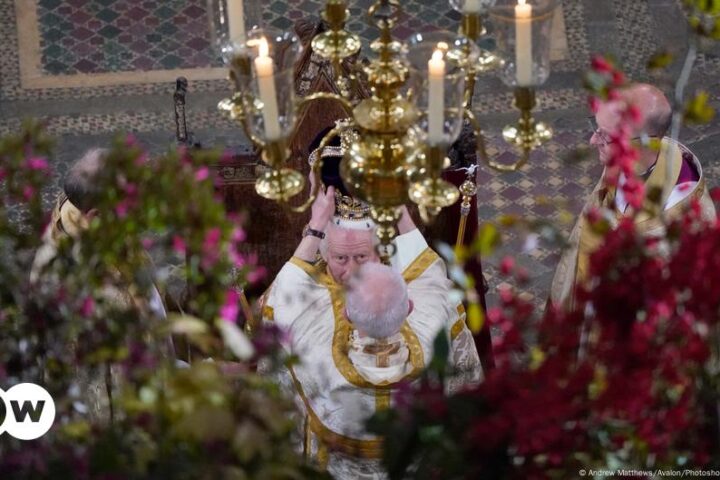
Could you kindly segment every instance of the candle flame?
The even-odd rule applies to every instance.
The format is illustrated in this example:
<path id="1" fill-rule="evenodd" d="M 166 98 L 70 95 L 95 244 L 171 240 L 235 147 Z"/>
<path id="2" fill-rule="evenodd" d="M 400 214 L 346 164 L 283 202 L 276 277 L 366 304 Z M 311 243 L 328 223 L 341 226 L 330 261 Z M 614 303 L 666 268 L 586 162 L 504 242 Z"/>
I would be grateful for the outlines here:
<path id="1" fill-rule="evenodd" d="M 445 42 L 441 42 L 443 41 L 439 42 L 438 41 L 437 48 L 445 52 L 448 50 L 449 50 L 449 45 Z"/>
<path id="2" fill-rule="evenodd" d="M 438 49 L 435 49 L 432 55 L 432 60 L 437 61 L 442 60 L 444 55 L 442 51 Z"/>

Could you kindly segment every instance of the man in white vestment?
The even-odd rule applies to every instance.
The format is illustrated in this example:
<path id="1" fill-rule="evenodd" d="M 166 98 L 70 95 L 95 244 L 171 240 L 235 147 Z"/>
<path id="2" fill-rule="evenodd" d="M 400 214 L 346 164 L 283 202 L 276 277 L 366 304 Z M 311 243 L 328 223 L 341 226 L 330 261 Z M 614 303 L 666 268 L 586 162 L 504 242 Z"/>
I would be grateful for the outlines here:
<path id="1" fill-rule="evenodd" d="M 350 340 L 349 353 L 350 360 L 362 377 L 373 383 L 392 382 L 399 380 L 409 373 L 409 348 L 401 333 L 401 328 L 407 316 L 412 312 L 413 302 L 409 297 L 405 281 L 400 273 L 390 267 L 373 262 L 361 265 L 350 280 L 345 294 L 346 315 L 354 327 Z"/>
<path id="2" fill-rule="evenodd" d="M 78 242 L 84 231 L 88 229 L 98 214 L 96 202 L 101 188 L 98 179 L 105 164 L 105 156 L 109 153 L 106 149 L 95 148 L 89 150 L 70 167 L 64 179 L 62 192 L 59 196 L 51 216 L 51 221 L 43 236 L 43 242 L 36 252 L 30 272 L 30 280 L 35 289 L 44 289 L 52 291 L 62 286 L 62 280 L 49 268 L 58 255 L 61 241 Z M 100 368 L 91 369 L 84 365 L 76 365 L 76 377 L 81 389 L 81 398 L 87 404 L 90 420 L 106 423 L 111 419 L 112 392 L 119 388 L 118 366 L 105 365 L 104 373 Z M 156 287 L 152 284 L 147 292 L 141 292 L 135 283 L 124 278 L 118 271 L 101 289 L 101 297 L 110 304 L 120 308 L 134 309 L 152 319 L 166 319 L 166 312 L 162 299 Z M 162 355 L 174 356 L 174 349 L 170 337 L 159 346 Z M 77 348 L 74 343 L 67 348 Z M 73 258 L 76 263 L 79 259 Z"/>
<path id="3" fill-rule="evenodd" d="M 659 202 L 664 208 L 666 217 L 670 219 L 679 217 L 695 198 L 700 202 L 702 216 L 707 219 L 715 219 L 715 209 L 706 187 L 701 165 L 698 159 L 687 147 L 665 136 L 670 126 L 672 113 L 668 100 L 660 90 L 648 84 L 637 84 L 622 91 L 622 99 L 601 104 L 595 115 L 596 127 L 590 142 L 598 151 L 601 162 L 606 165 L 614 147 L 610 140 L 609 132 L 614 132 L 621 119 L 620 112 L 624 103 L 636 106 L 642 115 L 642 123 L 635 133 L 638 138 L 649 137 L 662 139 L 659 151 L 644 147 L 637 163 L 638 176 L 644 180 L 646 193 L 655 190 L 663 192 Z M 621 188 L 628 180 L 620 173 L 617 187 L 608 187 L 605 183 L 606 170 L 603 175 L 591 194 L 570 236 L 570 247 L 564 253 L 556 270 L 551 287 L 551 299 L 554 304 L 573 307 L 576 286 L 587 280 L 590 254 L 602 243 L 602 237 L 594 233 L 587 223 L 586 214 L 592 208 L 603 211 L 614 227 L 624 217 L 634 213 Z M 646 198 L 645 209 L 634 216 L 636 230 L 648 236 L 661 236 L 664 232 L 664 224 L 659 215 L 648 213 L 654 210 Z"/>
<path id="4" fill-rule="evenodd" d="M 445 264 L 429 246 L 405 210 L 398 224 L 399 236 L 394 240 L 396 251 L 391 260 L 392 267 L 407 285 L 407 294 L 413 305 L 411 313 L 406 311 L 396 339 L 398 346 L 407 349 L 407 355 L 399 362 L 404 353 L 388 358 L 384 349 L 368 349 L 358 356 L 360 333 L 346 315 L 344 287 L 366 280 L 354 276 L 358 269 L 369 263 L 379 263 L 373 222 L 369 219 L 367 206 L 336 192 L 336 188 L 330 185 L 325 193 L 321 192 L 312 207 L 312 214 L 306 233 L 293 256 L 280 271 L 266 297 L 263 308 L 263 321 L 272 322 L 290 334 L 286 349 L 299 357 L 300 363 L 290 368 L 291 382 L 304 418 L 304 452 L 339 479 L 379 479 L 387 478 L 380 464 L 383 440 L 364 431 L 364 421 L 377 410 L 391 407 L 393 390 L 398 382 L 415 379 L 432 358 L 433 341 L 443 331 L 451 344 L 450 364 L 465 374 L 458 377 L 465 383 L 480 381 L 482 371 L 472 335 L 465 324 L 465 313 L 462 305 L 450 300 L 451 283 L 447 278 Z M 391 311 L 396 295 L 381 295 L 376 298 L 375 312 Z M 391 359 L 393 367 L 372 371 L 362 367 L 374 362 L 377 365 Z"/>

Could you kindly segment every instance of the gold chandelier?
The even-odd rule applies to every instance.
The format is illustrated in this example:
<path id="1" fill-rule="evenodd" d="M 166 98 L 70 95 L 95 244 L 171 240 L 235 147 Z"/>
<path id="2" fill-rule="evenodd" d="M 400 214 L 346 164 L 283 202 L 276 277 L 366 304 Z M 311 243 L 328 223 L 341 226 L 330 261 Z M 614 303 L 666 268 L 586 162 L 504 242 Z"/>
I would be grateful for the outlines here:
<path id="1" fill-rule="evenodd" d="M 289 157 L 288 140 L 294 131 L 297 113 L 310 102 L 327 98 L 341 103 L 352 115 L 338 124 L 321 140 L 321 149 L 335 136 L 353 129 L 339 172 L 350 194 L 370 204 L 381 245 L 390 245 L 396 234 L 399 207 L 411 201 L 417 204 L 425 221 L 459 199 L 458 189 L 441 178 L 449 146 L 459 137 L 464 120 L 468 120 L 476 132 L 478 156 L 491 168 L 501 171 L 516 171 L 526 162 L 532 149 L 551 137 L 551 130 L 530 115 L 535 105 L 534 87 L 543 83 L 549 75 L 550 29 L 557 0 L 450 0 L 451 5 L 463 14 L 459 32 L 416 33 L 404 44 L 390 34 L 402 11 L 398 0 L 377 0 L 368 13 L 381 32 L 370 46 L 375 55 L 369 64 L 344 77 L 340 62 L 360 51 L 361 39 L 344 29 L 349 14 L 346 0 L 327 0 L 322 16 L 329 29 L 311 40 L 313 52 L 332 63 L 339 94 L 320 92 L 295 100 L 293 74 L 302 47 L 294 34 L 266 28 L 238 29 L 238 7 L 242 13 L 242 0 L 216 0 L 216 24 L 235 91 L 233 98 L 222 101 L 218 107 L 239 121 L 248 137 L 261 150 L 263 160 L 271 168 L 256 180 L 257 194 L 285 204 L 304 189 L 304 176 L 285 165 Z M 487 155 L 480 125 L 471 109 L 476 75 L 495 68 L 505 84 L 515 88 L 515 106 L 521 111 L 518 123 L 504 128 L 503 137 L 523 152 L 514 164 L 497 163 Z M 482 13 L 489 13 L 498 47 L 492 52 L 479 49 L 476 42 L 484 32 L 481 22 Z M 350 99 L 348 84 L 362 82 L 369 87 L 370 97 L 356 101 Z M 470 176 L 462 188 L 464 206 L 476 190 Z M 313 203 L 320 181 L 307 201 L 292 211 L 304 211 Z M 313 164 L 312 175 L 319 175 L 320 161 Z"/>

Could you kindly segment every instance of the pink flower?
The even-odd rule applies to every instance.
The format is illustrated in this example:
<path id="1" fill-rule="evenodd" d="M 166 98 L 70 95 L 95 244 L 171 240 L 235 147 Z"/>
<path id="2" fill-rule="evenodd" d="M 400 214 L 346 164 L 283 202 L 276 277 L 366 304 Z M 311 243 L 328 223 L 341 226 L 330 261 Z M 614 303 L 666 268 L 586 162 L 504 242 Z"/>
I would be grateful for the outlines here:
<path id="1" fill-rule="evenodd" d="M 138 146 L 138 142 L 136 137 L 132 134 L 130 133 L 126 135 L 125 140 L 125 145 L 129 147 L 134 147 Z"/>
<path id="2" fill-rule="evenodd" d="M 35 193 L 35 188 L 29 185 L 25 185 L 23 188 L 23 197 L 28 201 L 32 199 Z"/>
<path id="3" fill-rule="evenodd" d="M 617 87 L 622 86 L 625 82 L 625 76 L 622 72 L 618 71 L 614 71 L 612 74 L 612 79 L 613 85 Z"/>
<path id="4" fill-rule="evenodd" d="M 642 205 L 644 199 L 645 189 L 645 184 L 636 178 L 631 176 L 625 183 L 623 187 L 623 191 L 629 204 L 635 209 L 639 209 Z"/>
<path id="5" fill-rule="evenodd" d="M 136 166 L 140 167 L 146 165 L 148 162 L 149 157 L 148 157 L 147 153 L 144 152 L 138 156 L 135 160 L 134 162 Z"/>
<path id="6" fill-rule="evenodd" d="M 201 166 L 195 173 L 195 177 L 196 181 L 200 182 L 207 179 L 209 176 L 209 171 L 208 167 L 204 166 Z"/>
<path id="7" fill-rule="evenodd" d="M 186 253 L 187 247 L 186 249 L 186 244 L 182 237 L 178 236 L 179 235 L 174 235 L 172 241 L 172 247 L 175 252 L 182 255 Z"/>
<path id="8" fill-rule="evenodd" d="M 515 264 L 515 262 L 513 258 L 509 256 L 505 256 L 501 261 L 500 266 L 500 271 L 503 275 L 507 275 L 511 274 L 514 268 Z"/>
<path id="9" fill-rule="evenodd" d="M 618 90 L 613 88 L 608 91 L 607 97 L 608 101 L 618 101 L 622 100 L 622 96 Z"/>
<path id="10" fill-rule="evenodd" d="M 125 218 L 128 214 L 130 208 L 130 204 L 129 200 L 125 199 L 118 202 L 118 203 L 115 207 L 115 211 L 116 215 L 120 218 Z"/>
<path id="11" fill-rule="evenodd" d="M 258 266 L 247 274 L 247 279 L 251 284 L 255 284 L 265 278 L 267 274 L 266 268 L 262 266 Z"/>
<path id="12" fill-rule="evenodd" d="M 527 269 L 520 267 L 516 270 L 516 273 L 515 275 L 517 280 L 520 284 L 526 283 L 529 279 L 529 273 Z"/>
<path id="13" fill-rule="evenodd" d="M 219 227 L 213 227 L 207 231 L 203 243 L 201 265 L 204 269 L 210 269 L 218 261 L 220 253 L 219 246 L 222 233 Z"/>
<path id="14" fill-rule="evenodd" d="M 221 231 L 219 227 L 213 227 L 207 231 L 205 237 L 203 245 L 203 249 L 207 251 L 212 251 L 216 249 L 219 243 L 221 236 Z"/>
<path id="15" fill-rule="evenodd" d="M 228 250 L 228 255 L 232 263 L 238 268 L 243 267 L 246 263 L 246 262 L 242 254 L 237 251 L 234 246 L 230 246 Z"/>
<path id="16" fill-rule="evenodd" d="M 220 317 L 225 321 L 232 323 L 236 323 L 239 312 L 239 296 L 237 292 L 233 289 L 227 289 L 225 297 L 225 301 L 223 305 L 220 310 Z"/>
<path id="17" fill-rule="evenodd" d="M 718 202 L 720 202 L 720 187 L 715 187 L 710 190 L 710 195 L 713 201 Z M 2 179 L 2 177 L 0 174 L 0 179 Z"/>
<path id="18" fill-rule="evenodd" d="M 31 157 L 26 160 L 26 166 L 31 170 L 35 170 L 44 171 L 50 168 L 46 159 L 41 157 Z"/>
<path id="19" fill-rule="evenodd" d="M 597 207 L 593 206 L 593 207 L 588 209 L 586 213 L 586 217 L 589 223 L 593 224 L 597 222 L 602 218 L 600 210 Z"/>
<path id="20" fill-rule="evenodd" d="M 143 248 L 148 249 L 152 248 L 152 247 L 154 244 L 154 240 L 150 238 L 143 238 L 141 241 Z"/>
<path id="21" fill-rule="evenodd" d="M 628 115 L 633 123 L 633 124 L 637 125 L 641 125 L 643 120 L 643 115 L 640 109 L 635 105 L 630 105 L 627 110 Z"/>
<path id="22" fill-rule="evenodd" d="M 488 310 L 487 314 L 487 318 L 490 323 L 495 324 L 499 323 L 501 319 L 503 316 L 502 311 L 500 308 L 496 307 L 492 307 Z"/>
<path id="23" fill-rule="evenodd" d="M 235 243 L 237 243 L 245 241 L 247 236 L 245 231 L 241 228 L 240 227 L 236 227 L 232 230 L 231 235 L 231 240 Z"/>
<path id="24" fill-rule="evenodd" d="M 130 182 L 128 182 L 123 184 L 123 189 L 127 196 L 132 197 L 136 196 L 138 191 L 138 189 L 137 184 Z"/>
<path id="25" fill-rule="evenodd" d="M 610 73 L 613 69 L 612 65 L 604 56 L 597 55 L 592 58 L 591 65 L 592 69 L 600 73 Z"/>
<path id="26" fill-rule="evenodd" d="M 87 296 L 83 301 L 82 305 L 80 309 L 80 314 L 84 317 L 89 317 L 93 314 L 95 306 L 94 300 L 91 296 Z"/>

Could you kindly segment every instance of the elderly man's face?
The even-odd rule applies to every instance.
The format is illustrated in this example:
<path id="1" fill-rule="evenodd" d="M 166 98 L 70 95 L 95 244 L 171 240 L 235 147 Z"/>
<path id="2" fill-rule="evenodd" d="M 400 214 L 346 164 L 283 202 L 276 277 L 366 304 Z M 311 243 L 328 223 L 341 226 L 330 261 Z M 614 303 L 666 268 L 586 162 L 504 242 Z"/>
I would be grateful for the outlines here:
<path id="1" fill-rule="evenodd" d="M 618 102 L 610 102 L 601 104 L 595 115 L 596 128 L 590 140 L 591 145 L 595 146 L 598 150 L 600 161 L 605 165 L 610 158 L 612 153 L 610 142 L 610 133 L 615 131 L 621 119 L 620 110 L 622 105 Z"/>
<path id="2" fill-rule="evenodd" d="M 326 259 L 331 275 L 336 282 L 343 284 L 347 283 L 360 265 L 369 262 L 379 262 L 379 258 L 375 252 L 373 245 L 372 231 L 348 230 L 330 228 L 327 232 L 327 238 L 328 246 Z"/>

